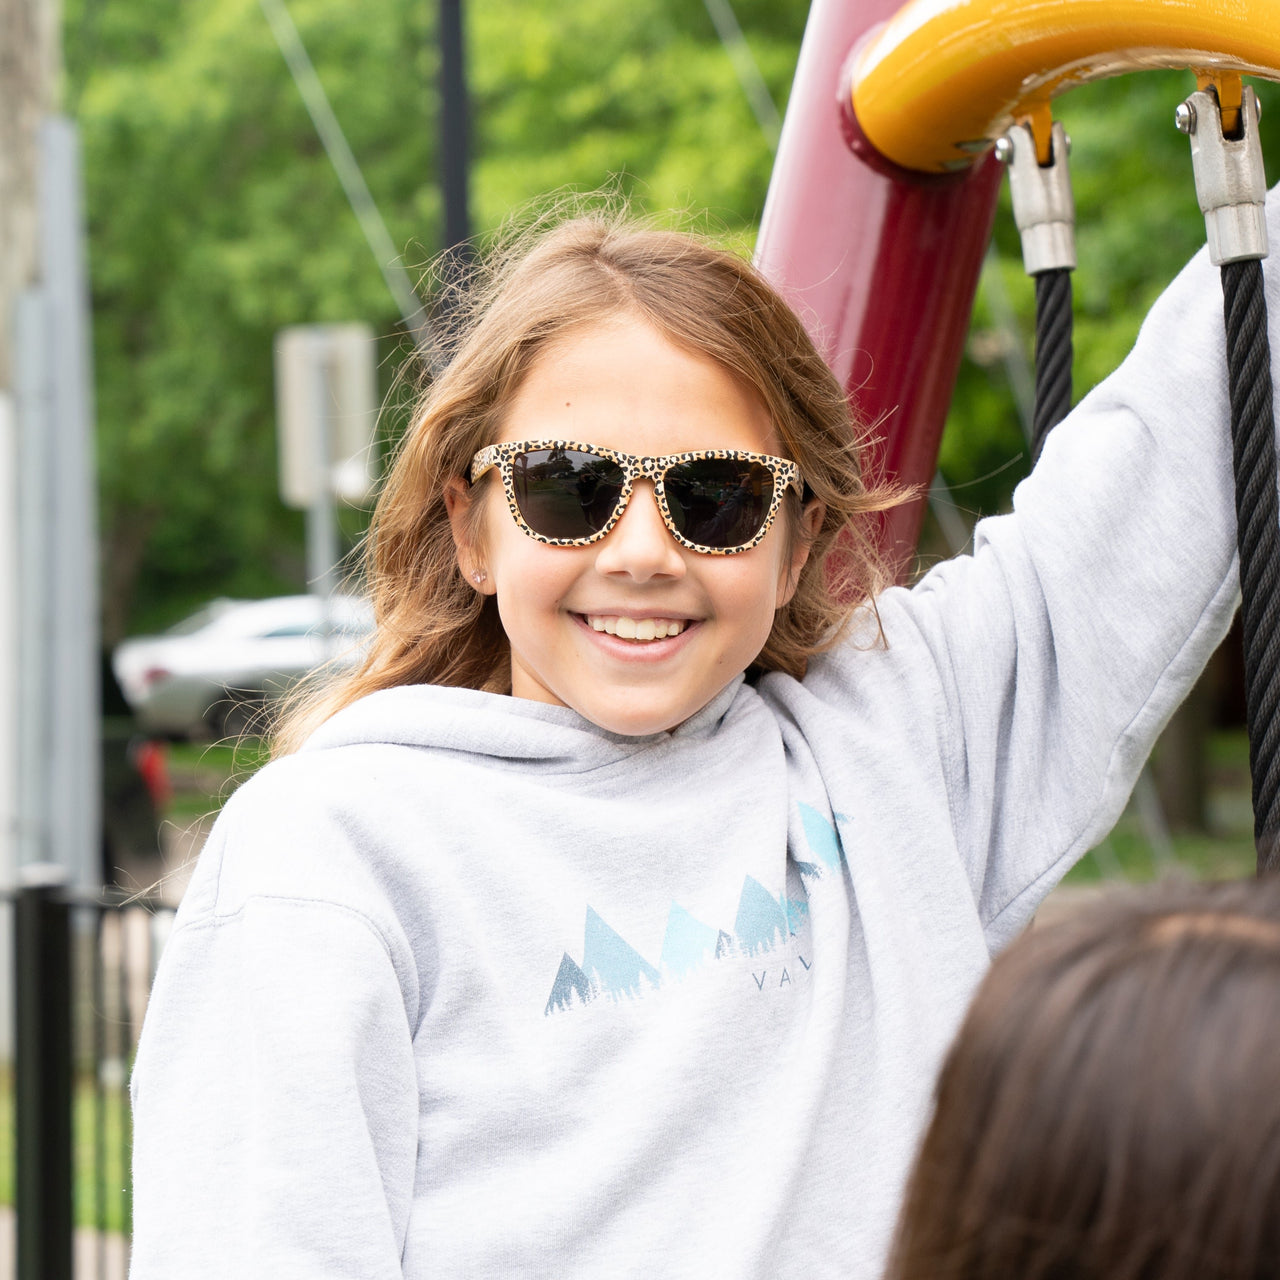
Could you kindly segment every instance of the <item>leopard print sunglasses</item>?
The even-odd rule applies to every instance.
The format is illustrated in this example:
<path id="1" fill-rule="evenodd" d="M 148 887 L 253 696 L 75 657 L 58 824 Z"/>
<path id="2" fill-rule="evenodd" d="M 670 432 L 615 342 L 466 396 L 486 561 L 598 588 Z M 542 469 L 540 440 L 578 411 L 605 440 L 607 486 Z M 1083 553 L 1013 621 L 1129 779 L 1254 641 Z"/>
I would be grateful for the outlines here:
<path id="1" fill-rule="evenodd" d="M 622 518 L 637 478 L 652 481 L 659 510 L 670 533 L 684 548 L 710 555 L 731 555 L 746 551 L 763 540 L 775 520 L 788 486 L 803 499 L 804 485 L 796 462 L 748 451 L 708 450 L 653 457 L 636 456 L 593 445 L 568 441 L 522 441 L 489 446 L 479 451 L 471 461 L 470 478 L 473 484 L 492 468 L 499 469 L 510 510 L 518 526 L 531 538 L 551 546 L 584 546 L 604 538 Z"/>

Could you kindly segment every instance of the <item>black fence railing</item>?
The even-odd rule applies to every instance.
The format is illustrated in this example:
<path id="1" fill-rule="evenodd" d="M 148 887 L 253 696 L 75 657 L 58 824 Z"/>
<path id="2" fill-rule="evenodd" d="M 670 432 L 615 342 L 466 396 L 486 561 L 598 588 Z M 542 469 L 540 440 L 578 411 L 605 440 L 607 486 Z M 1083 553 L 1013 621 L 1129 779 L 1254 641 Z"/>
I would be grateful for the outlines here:
<path id="1" fill-rule="evenodd" d="M 173 907 L 111 891 L 96 899 L 69 893 L 57 884 L 32 882 L 8 895 L 13 925 L 14 1054 L 13 1059 L 15 1272 L 0 1258 L 0 1280 L 7 1274 L 22 1280 L 119 1280 L 127 1274 L 132 1218 L 130 1159 L 132 1133 L 127 1084 L 152 978 L 173 914 Z"/>

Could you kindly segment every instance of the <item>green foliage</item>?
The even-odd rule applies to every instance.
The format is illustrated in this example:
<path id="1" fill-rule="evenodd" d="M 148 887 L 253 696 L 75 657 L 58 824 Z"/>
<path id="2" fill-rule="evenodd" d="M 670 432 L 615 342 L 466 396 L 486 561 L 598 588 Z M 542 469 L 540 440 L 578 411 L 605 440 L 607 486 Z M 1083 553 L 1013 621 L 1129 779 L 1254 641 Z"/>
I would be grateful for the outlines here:
<path id="1" fill-rule="evenodd" d="M 78 10 L 68 12 L 68 64 L 76 87 L 87 178 L 108 621 L 120 595 L 137 596 L 118 622 L 164 620 L 216 591 L 255 595 L 302 585 L 301 516 L 284 510 L 276 497 L 272 343 L 275 330 L 290 323 L 367 318 L 379 332 L 394 333 L 396 315 L 256 3 L 251 0 L 198 0 L 179 7 L 142 1 L 97 9 L 91 65 L 77 55 Z M 386 146 L 387 119 L 423 114 L 421 72 L 411 51 L 423 47 L 410 5 L 384 6 L 379 24 L 350 22 L 350 7 L 327 0 L 296 4 L 298 20 L 317 32 L 317 65 L 373 185 L 393 194 L 386 211 L 397 239 L 406 242 L 416 223 L 411 211 L 432 156 L 420 130 L 405 131 L 406 145 Z M 383 67 L 376 101 L 369 91 L 373 67 Z M 402 75 L 384 74 L 397 61 L 406 64 Z"/>
<path id="2" fill-rule="evenodd" d="M 364 319 L 381 335 L 384 391 L 406 357 L 397 314 L 255 0 L 133 0 L 125 6 L 66 0 L 67 95 L 82 129 L 89 207 L 107 637 L 164 624 L 214 593 L 256 595 L 303 587 L 303 519 L 277 500 L 272 353 L 273 334 L 285 324 Z M 481 240 L 519 208 L 548 191 L 615 186 L 651 212 L 709 211 L 711 224 L 749 245 L 760 216 L 772 158 L 703 5 L 661 0 L 604 5 L 590 0 L 495 0 L 466 7 L 473 118 L 472 213 Z M 1156 72 L 1083 87 L 1058 101 L 1072 140 L 1080 267 L 1075 276 L 1077 397 L 1119 363 L 1153 297 L 1203 241 L 1186 140 L 1172 128 L 1172 110 L 1192 85 L 1189 74 Z M 434 5 L 397 0 L 357 8 L 342 0 L 288 0 L 290 9 L 396 244 L 413 271 L 427 264 L 439 240 Z M 1030 358 L 1034 304 L 1005 195 L 939 462 L 962 509 L 970 515 L 1002 508 L 1028 464 L 1006 366 Z M 784 107 L 808 7 L 802 0 L 736 0 L 735 9 L 777 105 Z M 1264 147 L 1280 158 L 1280 95 L 1262 85 Z M 349 541 L 360 534 L 364 513 L 344 513 Z M 390 414 L 389 436 L 404 419 Z"/>
<path id="3" fill-rule="evenodd" d="M 107 637 L 164 624 L 214 593 L 256 595 L 303 587 L 303 520 L 277 499 L 272 348 L 274 332 L 287 324 L 364 319 L 383 335 L 384 390 L 406 354 L 394 307 L 255 0 L 134 0 L 126 6 L 67 0 L 68 93 L 81 127 L 85 159 L 93 298 Z M 730 229 L 750 231 L 759 215 L 772 159 L 703 7 L 669 0 L 642 0 L 627 6 L 509 2 L 468 6 L 474 122 L 473 216 L 481 234 L 543 191 L 568 186 L 595 189 L 615 180 L 643 206 L 708 208 Z M 426 263 L 439 240 L 433 6 L 398 0 L 357 8 L 341 0 L 291 0 L 289 8 L 393 237 L 411 268 Z M 783 101 L 803 28 L 805 5 L 756 2 L 738 10 L 775 97 Z M 347 512 L 348 535 L 359 534 L 363 516 Z"/>
<path id="4" fill-rule="evenodd" d="M 500 223 L 511 209 L 541 193 L 565 187 L 593 189 L 609 176 L 620 175 L 623 188 L 652 210 L 706 209 L 730 228 L 751 227 L 758 221 L 773 159 L 702 6 L 643 0 L 628 5 L 508 3 L 472 6 L 473 68 L 478 141 L 475 186 L 477 219 L 486 227 Z M 752 51 L 780 108 L 784 105 L 802 33 L 805 5 L 794 3 L 743 8 L 739 17 L 750 34 Z"/>

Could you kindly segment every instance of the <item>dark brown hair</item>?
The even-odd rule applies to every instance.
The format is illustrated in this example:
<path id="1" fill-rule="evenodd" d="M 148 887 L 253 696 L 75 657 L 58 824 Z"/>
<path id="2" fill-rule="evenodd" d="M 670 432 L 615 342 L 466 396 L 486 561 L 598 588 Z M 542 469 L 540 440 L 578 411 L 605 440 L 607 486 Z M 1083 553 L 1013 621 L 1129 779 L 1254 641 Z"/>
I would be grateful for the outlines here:
<path id="1" fill-rule="evenodd" d="M 603 209 L 550 226 L 538 225 L 489 258 L 489 278 L 470 289 L 470 320 L 445 371 L 426 388 L 379 497 L 366 549 L 365 572 L 378 626 L 372 645 L 354 673 L 293 700 L 276 737 L 277 753 L 294 749 L 318 723 L 366 693 L 403 684 L 430 683 L 509 692 L 510 652 L 493 597 L 478 594 L 459 572 L 443 495 L 447 482 L 466 473 L 473 453 L 497 439 L 503 412 L 540 353 L 568 331 L 621 315 L 636 315 L 674 344 L 717 361 L 761 399 L 787 455 L 798 463 L 809 491 L 825 503 L 826 514 L 790 602 L 780 609 L 755 668 L 802 674 L 809 657 L 835 643 L 856 607 L 872 599 L 887 579 L 877 551 L 874 515 L 902 499 L 899 489 L 866 484 L 860 465 L 861 433 L 852 420 L 845 395 L 792 310 L 747 262 L 704 239 L 639 223 L 624 211 Z M 483 546 L 483 503 L 473 503 L 469 542 Z M 798 502 L 788 507 L 788 527 L 798 536 Z"/>
<path id="2" fill-rule="evenodd" d="M 1034 927 L 997 960 L 978 992 L 938 1080 L 935 1111 L 910 1180 L 886 1280 L 1258 1280 L 1280 1276 L 1280 879 L 1267 882 L 1171 886 L 1126 894 L 1057 924 Z"/>

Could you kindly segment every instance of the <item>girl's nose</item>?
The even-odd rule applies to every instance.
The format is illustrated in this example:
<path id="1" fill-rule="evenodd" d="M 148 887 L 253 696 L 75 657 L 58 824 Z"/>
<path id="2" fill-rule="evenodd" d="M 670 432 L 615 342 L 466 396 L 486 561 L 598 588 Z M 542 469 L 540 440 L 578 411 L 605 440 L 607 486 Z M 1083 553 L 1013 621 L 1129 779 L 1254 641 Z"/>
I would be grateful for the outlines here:
<path id="1" fill-rule="evenodd" d="M 638 581 L 647 581 L 653 578 L 673 578 L 684 576 L 685 564 L 682 549 L 669 532 L 661 515 L 652 483 L 639 479 L 636 483 L 623 516 L 606 537 L 598 545 L 596 565 L 600 573 L 626 575 Z"/>

